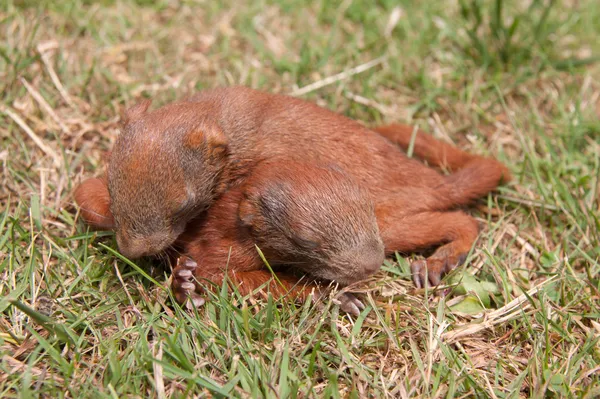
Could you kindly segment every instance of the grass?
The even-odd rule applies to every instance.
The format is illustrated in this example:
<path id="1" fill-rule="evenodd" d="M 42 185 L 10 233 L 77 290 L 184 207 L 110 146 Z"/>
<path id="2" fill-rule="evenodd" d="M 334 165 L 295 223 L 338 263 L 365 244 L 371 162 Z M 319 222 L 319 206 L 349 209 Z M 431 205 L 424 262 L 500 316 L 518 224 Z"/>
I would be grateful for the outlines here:
<path id="1" fill-rule="evenodd" d="M 288 0 L 232 1 L 85 1 L 41 2 L 7 0 L 0 8 L 0 397 L 347 397 L 588 397 L 600 396 L 600 283 L 599 274 L 600 66 L 595 62 L 600 52 L 600 10 L 595 1 L 424 1 L 358 0 L 341 2 Z M 396 121 L 413 123 L 468 150 L 497 157 L 511 167 L 516 182 L 478 203 L 472 212 L 482 224 L 482 234 L 466 265 L 454 275 L 454 287 L 433 292 L 413 289 L 408 276 L 409 253 L 387 261 L 380 273 L 360 287 L 370 307 L 358 319 L 345 316 L 330 301 L 317 306 L 244 298 L 224 285 L 198 314 L 187 313 L 171 302 L 166 269 L 149 261 L 130 263 L 117 256 L 111 234 L 88 232 L 79 220 L 70 194 L 75 183 L 102 170 L 104 152 L 115 142 L 121 110 L 141 97 L 152 97 L 156 106 L 209 86 L 238 84 L 287 93 L 384 56 L 383 62 L 301 96 L 368 124 Z"/>

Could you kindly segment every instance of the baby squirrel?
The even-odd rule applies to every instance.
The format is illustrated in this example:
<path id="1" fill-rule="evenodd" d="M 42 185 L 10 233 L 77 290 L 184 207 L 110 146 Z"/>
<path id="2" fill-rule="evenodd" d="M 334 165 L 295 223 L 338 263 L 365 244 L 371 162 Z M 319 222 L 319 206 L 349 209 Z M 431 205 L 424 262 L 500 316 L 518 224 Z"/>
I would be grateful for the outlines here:
<path id="1" fill-rule="evenodd" d="M 454 172 L 447 176 L 415 159 L 408 158 L 399 148 L 406 149 L 413 138 L 413 128 L 401 125 L 390 125 L 371 130 L 352 120 L 306 101 L 281 95 L 274 95 L 242 87 L 231 87 L 205 91 L 187 100 L 173 103 L 148 113 L 149 101 L 143 101 L 127 111 L 125 124 L 111 155 L 107 175 L 109 194 L 106 199 L 112 216 L 120 252 L 131 258 L 155 254 L 171 246 L 183 232 L 187 223 L 202 213 L 229 189 L 243 183 L 260 162 L 271 159 L 282 159 L 318 164 L 333 164 L 367 190 L 375 206 L 377 219 L 386 254 L 396 251 L 408 252 L 442 244 L 429 258 L 411 263 L 415 285 L 438 284 L 444 274 L 462 262 L 479 234 L 476 221 L 465 213 L 453 209 L 463 206 L 495 189 L 502 182 L 511 180 L 507 168 L 495 160 L 469 154 L 435 139 L 420 131 L 414 131 L 414 155 L 428 162 L 429 166 L 442 167 Z"/>
<path id="2" fill-rule="evenodd" d="M 190 222 L 174 244 L 180 257 L 174 270 L 172 284 L 176 299 L 183 304 L 189 296 L 191 305 L 199 306 L 205 302 L 201 294 L 206 281 L 220 285 L 226 273 L 244 295 L 265 284 L 276 297 L 288 295 L 305 301 L 312 292 L 316 297 L 327 291 L 326 283 L 333 283 L 344 286 L 363 280 L 378 270 L 384 259 L 384 245 L 381 239 L 373 204 L 368 191 L 336 168 L 276 159 L 259 163 L 243 183 L 231 188 L 218 198 L 205 214 Z M 85 208 L 84 218 L 98 228 L 110 228 L 111 213 L 106 204 L 108 191 L 105 179 L 89 179 L 76 190 L 76 201 Z M 339 296 L 341 310 L 357 315 L 364 306 L 353 294 L 344 293 Z M 268 261 L 278 272 L 275 280 L 260 257 L 256 245 Z M 294 271 L 307 273 L 303 280 Z"/>

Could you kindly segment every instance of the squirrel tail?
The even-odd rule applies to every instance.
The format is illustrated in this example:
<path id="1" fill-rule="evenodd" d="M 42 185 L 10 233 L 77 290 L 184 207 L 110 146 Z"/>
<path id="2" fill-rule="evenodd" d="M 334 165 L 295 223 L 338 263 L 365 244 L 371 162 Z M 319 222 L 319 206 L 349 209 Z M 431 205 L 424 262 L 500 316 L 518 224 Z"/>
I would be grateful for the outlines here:
<path id="1" fill-rule="evenodd" d="M 466 205 L 496 189 L 501 184 L 508 183 L 511 179 L 511 175 L 507 167 L 497 160 L 465 152 L 452 145 L 445 143 L 422 131 L 406 125 L 396 124 L 379 126 L 372 129 L 405 150 L 409 148 L 414 133 L 413 155 L 427 162 L 430 166 L 442 168 L 451 172 L 440 187 L 436 187 L 436 191 L 455 205 L 460 206 Z"/>

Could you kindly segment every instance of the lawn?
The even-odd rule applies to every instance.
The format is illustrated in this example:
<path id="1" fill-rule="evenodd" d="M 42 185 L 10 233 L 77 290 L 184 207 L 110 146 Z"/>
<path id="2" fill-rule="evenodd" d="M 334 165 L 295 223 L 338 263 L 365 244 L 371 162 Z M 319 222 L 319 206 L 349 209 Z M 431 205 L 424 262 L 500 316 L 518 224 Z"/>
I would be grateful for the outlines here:
<path id="1" fill-rule="evenodd" d="M 600 8 L 595 0 L 527 1 L 257 0 L 58 1 L 3 0 L 0 12 L 0 397 L 325 397 L 433 397 L 598 397 L 600 393 L 600 63 Z M 78 217 L 71 191 L 83 178 L 102 173 L 105 156 L 117 137 L 122 110 L 142 98 L 152 98 L 154 108 L 207 87 L 238 84 L 299 96 L 370 125 L 395 121 L 413 124 L 468 151 L 496 157 L 508 165 L 516 179 L 509 185 L 479 202 L 470 211 L 480 222 L 481 234 L 464 267 L 455 272 L 441 289 L 415 290 L 407 266 L 418 254 L 399 254 L 385 263 L 381 272 L 358 287 L 369 307 L 357 318 L 342 314 L 331 300 L 313 305 L 240 296 L 226 284 L 195 314 L 175 305 L 168 289 L 169 269 L 155 260 L 129 262 L 118 256 L 112 234 L 88 231 Z"/>

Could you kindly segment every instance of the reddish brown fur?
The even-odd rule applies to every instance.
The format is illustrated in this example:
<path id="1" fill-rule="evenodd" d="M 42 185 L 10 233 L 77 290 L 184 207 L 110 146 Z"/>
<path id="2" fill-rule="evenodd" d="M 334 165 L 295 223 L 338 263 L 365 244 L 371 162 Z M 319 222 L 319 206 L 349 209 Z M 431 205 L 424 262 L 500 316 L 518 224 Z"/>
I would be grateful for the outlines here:
<path id="1" fill-rule="evenodd" d="M 135 244 L 120 246 L 121 251 L 131 258 L 163 249 L 172 243 L 180 230 L 180 225 L 171 223 L 175 214 L 184 214 L 183 220 L 189 220 L 208 207 L 223 190 L 244 180 L 258 162 L 279 157 L 294 160 L 321 163 L 333 163 L 369 189 L 374 198 L 394 193 L 399 187 L 410 186 L 432 187 L 443 183 L 443 176 L 415 160 L 409 159 L 394 145 L 379 135 L 354 121 L 305 101 L 289 97 L 272 95 L 242 87 L 207 90 L 188 101 L 170 104 L 151 112 L 138 114 L 127 123 L 115 146 L 109 165 L 108 178 L 117 236 L 135 236 Z M 189 136 L 204 134 L 203 148 L 188 149 Z M 135 177 L 124 168 L 135 157 L 140 171 Z M 188 197 L 183 201 L 167 201 L 168 193 L 185 193 Z M 144 148 L 152 148 L 152 157 L 142 156 Z M 183 211 L 188 203 L 195 204 L 189 212 Z M 140 231 L 133 231 L 132 226 L 138 226 Z M 185 184 L 181 184 L 180 176 L 184 177 Z M 136 182 L 140 175 L 144 181 Z"/>
<path id="2" fill-rule="evenodd" d="M 407 151 L 414 133 L 413 154 L 427 162 L 431 166 L 441 168 L 455 173 L 446 177 L 443 187 L 436 187 L 449 201 L 453 207 L 466 205 L 492 191 L 502 182 L 506 183 L 511 180 L 511 175 L 507 168 L 498 161 L 465 152 L 453 146 L 437 140 L 428 134 L 409 126 L 397 124 L 377 127 L 374 130 Z"/>
<path id="3" fill-rule="evenodd" d="M 74 193 L 74 199 L 79 206 L 82 218 L 89 224 L 96 228 L 103 230 L 108 230 L 114 228 L 114 220 L 110 211 L 110 198 L 107 186 L 106 177 L 100 178 L 92 178 L 85 181 L 77 187 Z"/>
<path id="4" fill-rule="evenodd" d="M 394 124 L 386 126 L 375 127 L 373 130 L 381 134 L 392 142 L 407 150 L 413 139 L 413 155 L 426 161 L 432 166 L 446 169 L 455 172 L 445 177 L 443 183 L 431 188 L 415 188 L 384 198 L 377 203 L 377 216 L 382 235 L 387 251 L 391 249 L 408 252 L 443 244 L 428 259 L 414 262 L 411 266 L 415 284 L 420 287 L 427 283 L 438 285 L 444 274 L 463 263 L 478 235 L 478 224 L 473 218 L 461 211 L 448 211 L 454 208 L 466 205 L 495 189 L 500 183 L 510 181 L 511 175 L 507 168 L 498 161 L 465 152 L 455 147 L 437 140 L 428 134 L 407 125 Z"/>
<path id="5" fill-rule="evenodd" d="M 206 215 L 192 222 L 175 244 L 179 251 L 196 262 L 198 266 L 192 268 L 196 295 L 201 295 L 206 287 L 210 288 L 212 283 L 219 287 L 227 274 L 232 283 L 236 284 L 241 295 L 248 295 L 261 286 L 277 299 L 287 295 L 294 299 L 305 300 L 312 291 L 320 288 L 313 282 L 300 283 L 297 277 L 279 272 L 276 280 L 261 259 L 255 246 L 256 242 L 252 237 L 250 229 L 241 225 L 238 216 L 238 208 L 243 196 L 242 190 L 238 188 L 229 191 L 213 204 Z M 181 287 L 187 281 L 177 277 L 179 266 L 174 269 L 172 285 L 174 294 L 179 303 L 184 303 L 189 295 L 194 294 Z M 269 257 L 272 252 L 263 247 Z"/>
<path id="6" fill-rule="evenodd" d="M 227 273 L 232 282 L 237 283 L 240 293 L 247 295 L 263 285 L 276 297 L 290 296 L 304 301 L 314 288 L 319 288 L 314 283 L 302 284 L 297 277 L 284 274 L 278 274 L 279 284 L 273 277 L 259 256 L 249 230 L 238 225 L 237 212 L 242 195 L 242 191 L 238 189 L 230 191 L 215 203 L 208 213 L 191 222 L 185 232 L 180 236 L 175 244 L 177 251 L 197 261 L 200 267 L 194 268 L 194 276 L 199 283 L 196 288 L 199 294 L 208 282 L 219 286 Z M 76 189 L 75 198 L 81 209 L 81 214 L 86 223 L 97 229 L 112 229 L 114 226 L 108 203 L 109 196 L 105 178 L 98 179 L 94 178 L 85 181 Z M 174 277 L 173 282 L 174 295 L 180 303 L 184 303 L 190 293 L 181 288 L 182 280 Z"/>
<path id="7" fill-rule="evenodd" d="M 259 92 L 241 87 L 206 91 L 187 101 L 171 104 L 148 113 L 143 105 L 135 111 L 114 149 L 108 172 L 112 211 L 116 222 L 117 238 L 130 235 L 135 236 L 136 245 L 118 245 L 124 253 L 133 257 L 161 250 L 173 242 L 182 230 L 182 223 L 191 220 L 207 207 L 226 189 L 241 184 L 261 161 L 278 157 L 315 163 L 330 163 L 368 189 L 375 203 L 378 222 L 387 254 L 397 250 L 408 251 L 443 244 L 429 259 L 412 264 L 417 286 L 428 282 L 437 284 L 444 273 L 462 261 L 477 237 L 477 224 L 465 213 L 449 210 L 469 203 L 493 190 L 502 181 L 508 181 L 510 177 L 505 167 L 496 161 L 468 154 L 420 132 L 416 137 L 414 153 L 434 166 L 451 168 L 455 173 L 445 176 L 415 160 L 407 158 L 394 144 L 407 148 L 413 128 L 399 125 L 377 128 L 378 134 L 349 119 L 302 100 Z M 137 157 L 139 173 L 126 172 L 123 166 L 132 160 Z M 152 157 L 141 157 L 139 150 L 152 147 Z M 190 150 L 184 143 L 193 143 L 200 146 Z M 131 225 L 140 226 L 140 231 L 130 232 Z M 141 178 L 139 184 L 131 184 Z"/>
<path id="8" fill-rule="evenodd" d="M 324 291 L 316 282 L 346 285 L 362 280 L 379 269 L 384 257 L 384 247 L 380 237 L 374 206 L 367 191 L 342 173 L 334 169 L 289 161 L 273 160 L 260 163 L 243 184 L 229 190 L 216 201 L 205 215 L 191 222 L 175 244 L 177 248 L 189 260 L 179 262 L 174 271 L 173 286 L 176 298 L 181 302 L 189 295 L 199 296 L 204 285 L 191 283 L 207 281 L 220 284 L 226 274 L 238 285 L 241 292 L 246 294 L 264 284 L 277 298 L 286 294 L 304 300 L 313 291 L 320 295 Z M 347 293 L 341 300 L 343 309 L 356 314 L 363 305 Z M 256 245 L 260 247 L 271 264 L 281 272 L 275 281 L 259 256 Z M 80 201 L 91 203 L 97 194 L 96 190 L 88 192 L 93 198 L 79 197 Z M 301 281 L 292 271 L 304 271 L 309 277 Z M 81 187 L 91 187 L 86 181 Z"/>

